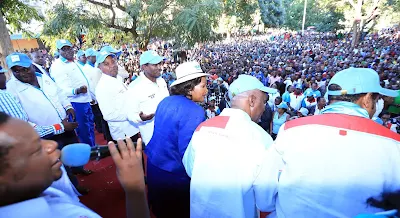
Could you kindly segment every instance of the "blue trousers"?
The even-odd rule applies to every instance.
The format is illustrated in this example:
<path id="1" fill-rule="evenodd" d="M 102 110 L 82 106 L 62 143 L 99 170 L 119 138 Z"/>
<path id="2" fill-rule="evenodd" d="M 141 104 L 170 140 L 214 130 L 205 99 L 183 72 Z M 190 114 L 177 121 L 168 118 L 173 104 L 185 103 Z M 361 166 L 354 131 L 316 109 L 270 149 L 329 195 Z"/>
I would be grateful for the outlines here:
<path id="1" fill-rule="evenodd" d="M 96 146 L 95 142 L 94 127 L 94 116 L 91 107 L 90 103 L 83 103 L 71 102 L 72 105 L 75 110 L 76 118 L 76 122 L 78 122 L 78 127 L 76 130 L 79 139 L 81 143 L 85 143 L 91 145 L 89 146 L 94 147 Z"/>

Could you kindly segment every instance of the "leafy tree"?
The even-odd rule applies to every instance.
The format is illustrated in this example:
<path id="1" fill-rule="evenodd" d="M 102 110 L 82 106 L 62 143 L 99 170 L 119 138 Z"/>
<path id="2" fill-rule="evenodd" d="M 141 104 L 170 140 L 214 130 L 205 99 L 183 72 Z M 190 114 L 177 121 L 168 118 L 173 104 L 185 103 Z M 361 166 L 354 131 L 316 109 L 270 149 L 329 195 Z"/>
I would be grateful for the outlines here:
<path id="1" fill-rule="evenodd" d="M 342 10 L 335 5 L 333 5 L 331 1 L 311 0 L 307 0 L 306 26 L 315 26 L 317 31 L 322 32 L 326 32 L 339 30 L 344 27 L 340 23 L 340 21 L 344 20 L 344 16 Z M 302 21 L 304 6 L 304 0 L 296 0 L 292 1 L 285 1 L 286 15 L 285 23 L 283 26 L 288 28 L 292 30 L 299 30 L 302 25 Z"/>
<path id="2" fill-rule="evenodd" d="M 41 21 L 43 19 L 39 14 L 37 10 L 25 4 L 18 0 L 0 0 L 0 14 L 1 12 L 0 21 L 0 57 L 1 65 L 5 67 L 5 57 L 14 51 L 12 45 L 9 32 L 13 33 L 18 32 L 23 32 L 31 35 L 31 33 L 25 30 L 23 27 L 24 24 L 29 24 L 33 20 Z M 7 26 L 10 28 L 8 30 Z"/>
<path id="3" fill-rule="evenodd" d="M 285 7 L 284 9 L 282 0 L 258 0 L 259 5 L 261 14 L 261 18 L 264 24 L 268 27 L 279 27 L 284 23 L 285 13 Z"/>

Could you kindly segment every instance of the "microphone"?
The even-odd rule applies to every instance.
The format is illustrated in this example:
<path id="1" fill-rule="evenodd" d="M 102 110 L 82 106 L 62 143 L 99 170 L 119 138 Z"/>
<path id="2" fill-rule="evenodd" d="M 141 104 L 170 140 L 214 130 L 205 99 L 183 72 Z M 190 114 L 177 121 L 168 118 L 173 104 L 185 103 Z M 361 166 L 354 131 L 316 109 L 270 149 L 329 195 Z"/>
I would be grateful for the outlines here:
<path id="1" fill-rule="evenodd" d="M 65 146 L 61 151 L 61 161 L 64 165 L 72 167 L 76 167 L 83 166 L 89 162 L 89 160 L 91 152 L 91 148 L 88 144 L 80 143 L 75 143 Z"/>

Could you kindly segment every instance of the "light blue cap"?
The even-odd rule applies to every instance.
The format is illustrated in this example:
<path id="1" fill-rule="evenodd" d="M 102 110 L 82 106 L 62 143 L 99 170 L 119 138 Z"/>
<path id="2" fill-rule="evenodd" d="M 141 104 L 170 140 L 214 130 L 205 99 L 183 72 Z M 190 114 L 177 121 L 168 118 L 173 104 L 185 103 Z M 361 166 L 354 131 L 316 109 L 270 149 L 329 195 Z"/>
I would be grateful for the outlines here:
<path id="1" fill-rule="evenodd" d="M 113 46 L 107 45 L 109 46 L 103 46 L 105 47 L 101 48 L 100 52 L 105 51 L 109 53 L 117 53 L 121 51 L 119 50 L 117 50 L 112 47 Z"/>
<path id="2" fill-rule="evenodd" d="M 88 57 L 93 56 L 97 56 L 97 54 L 98 52 L 92 48 L 90 48 L 85 51 L 85 56 Z"/>
<path id="3" fill-rule="evenodd" d="M 101 51 L 97 53 L 96 58 L 96 66 L 97 66 L 101 63 L 103 63 L 106 58 L 111 55 L 112 56 L 114 57 L 115 55 L 112 53 L 105 51 Z"/>
<path id="4" fill-rule="evenodd" d="M 147 64 L 157 64 L 164 60 L 164 57 L 158 55 L 156 51 L 152 50 L 149 50 L 145 52 L 140 56 L 140 66 Z"/>
<path id="5" fill-rule="evenodd" d="M 288 109 L 288 107 L 286 103 L 284 102 L 280 103 L 277 107 L 277 108 L 284 109 Z"/>
<path id="6" fill-rule="evenodd" d="M 67 40 L 63 39 L 59 39 L 61 40 L 57 40 L 56 43 L 56 47 L 57 49 L 61 49 L 62 47 L 67 46 L 71 47 L 73 46 L 71 42 Z"/>
<path id="7" fill-rule="evenodd" d="M 229 93 L 230 91 L 232 97 L 233 97 L 244 92 L 257 89 L 263 92 L 270 93 L 275 93 L 278 91 L 275 89 L 269 88 L 264 86 L 258 79 L 252 76 L 246 75 L 241 75 L 230 85 L 229 89 Z"/>
<path id="8" fill-rule="evenodd" d="M 16 52 L 11 54 L 6 57 L 6 63 L 9 68 L 11 68 L 15 66 L 19 66 L 27 68 L 31 66 L 32 65 L 32 61 L 31 60 L 26 54 L 22 53 L 16 53 Z"/>
<path id="9" fill-rule="evenodd" d="M 4 73 L 8 71 L 7 69 L 3 68 L 0 66 L 0 73 Z"/>
<path id="10" fill-rule="evenodd" d="M 81 50 L 80 49 L 77 53 L 77 58 L 81 57 L 81 56 L 85 55 L 85 51 Z"/>
<path id="11" fill-rule="evenodd" d="M 59 56 L 60 55 L 58 51 L 55 51 L 54 54 L 54 56 Z"/>
<path id="12" fill-rule="evenodd" d="M 371 69 L 365 68 L 349 68 L 336 73 L 330 81 L 329 85 L 334 84 L 338 85 L 343 89 L 338 91 L 330 91 L 328 88 L 328 95 L 336 96 L 345 95 L 352 95 L 366 93 L 378 93 L 385 96 L 393 97 L 397 97 L 398 91 L 382 88 L 380 85 L 380 81 L 379 76 L 377 72 Z"/>

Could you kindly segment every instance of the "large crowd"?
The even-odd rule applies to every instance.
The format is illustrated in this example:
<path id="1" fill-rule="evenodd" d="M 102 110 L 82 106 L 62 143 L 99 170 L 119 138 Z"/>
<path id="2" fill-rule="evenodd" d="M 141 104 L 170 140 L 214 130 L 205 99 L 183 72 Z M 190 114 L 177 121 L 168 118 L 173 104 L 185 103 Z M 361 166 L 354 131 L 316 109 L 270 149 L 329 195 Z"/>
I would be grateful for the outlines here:
<path id="1" fill-rule="evenodd" d="M 117 166 L 117 175 L 127 195 L 127 217 L 149 217 L 145 193 L 145 181 L 148 189 L 148 205 L 157 217 L 255 217 L 259 210 L 270 213 L 269 217 L 353 217 L 362 213 L 375 213 L 383 210 L 400 209 L 399 205 L 383 206 L 378 194 L 400 190 L 399 172 L 397 168 L 400 125 L 400 42 L 398 30 L 390 28 L 365 36 L 358 46 L 352 47 L 351 35 L 310 33 L 303 35 L 296 33 L 269 34 L 262 36 L 236 36 L 230 40 L 197 44 L 191 50 L 177 50 L 167 41 L 152 41 L 145 52 L 133 44 L 121 45 L 120 50 L 106 44 L 100 48 L 79 49 L 67 40 L 59 39 L 56 43 L 57 52 L 53 55 L 43 50 L 36 50 L 12 53 L 5 59 L 12 75 L 7 84 L 4 73 L 8 70 L 0 68 L 0 188 L 0 214 L 10 217 L 39 217 L 21 209 L 35 207 L 45 217 L 100 217 L 80 203 L 78 196 L 89 193 L 87 188 L 80 186 L 75 174 L 93 174 L 82 166 L 63 166 L 57 149 L 79 142 L 87 144 L 101 157 L 100 146 L 95 140 L 95 132 L 102 133 L 109 144 L 110 153 Z M 146 179 L 142 148 L 147 156 Z M 355 158 L 359 158 L 357 163 L 351 162 Z M 344 145 L 355 145 L 344 149 Z M 366 209 L 367 202 L 372 208 Z M 388 212 L 399 215 L 398 211 Z M 363 145 L 369 148 L 360 150 Z"/>

